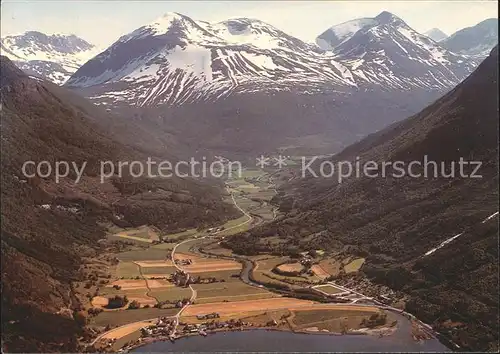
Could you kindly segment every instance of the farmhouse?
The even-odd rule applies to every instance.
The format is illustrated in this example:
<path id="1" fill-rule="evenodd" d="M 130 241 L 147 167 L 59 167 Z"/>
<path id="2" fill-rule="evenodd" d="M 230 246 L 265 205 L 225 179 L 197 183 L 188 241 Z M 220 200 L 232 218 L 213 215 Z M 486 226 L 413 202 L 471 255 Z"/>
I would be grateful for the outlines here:
<path id="1" fill-rule="evenodd" d="M 209 319 L 220 318 L 220 315 L 218 313 L 214 312 L 215 313 L 211 313 L 203 315 L 198 315 L 196 316 L 198 320 Z"/>

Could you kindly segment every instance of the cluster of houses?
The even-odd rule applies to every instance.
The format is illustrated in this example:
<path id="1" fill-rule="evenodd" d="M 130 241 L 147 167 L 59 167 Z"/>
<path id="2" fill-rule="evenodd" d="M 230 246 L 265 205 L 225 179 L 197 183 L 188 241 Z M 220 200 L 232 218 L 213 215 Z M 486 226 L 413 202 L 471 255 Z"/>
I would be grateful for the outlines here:
<path id="1" fill-rule="evenodd" d="M 176 270 L 176 272 L 172 275 L 172 279 L 171 279 L 175 284 L 176 286 L 185 287 L 189 285 L 190 284 L 191 276 L 186 272 L 182 270 Z"/>
<path id="2" fill-rule="evenodd" d="M 169 336 L 172 340 L 175 334 L 176 326 L 176 319 L 171 318 L 162 317 L 158 319 L 157 323 L 146 327 L 141 328 L 141 334 L 143 337 L 160 336 Z"/>
<path id="3" fill-rule="evenodd" d="M 193 263 L 191 259 L 184 259 L 178 260 L 180 259 L 175 259 L 174 262 L 175 264 L 183 266 L 190 265 Z"/>
<path id="4" fill-rule="evenodd" d="M 302 256 L 299 262 L 301 262 L 299 263 L 305 267 L 309 267 L 313 264 L 314 260 L 313 261 L 312 257 L 307 254 L 302 254 Z"/>
<path id="5" fill-rule="evenodd" d="M 220 315 L 218 313 L 214 312 L 212 313 L 211 313 L 203 315 L 198 315 L 196 316 L 198 320 L 211 319 L 220 318 Z"/>
<path id="6" fill-rule="evenodd" d="M 181 332 L 185 334 L 193 333 L 197 332 L 202 335 L 206 335 L 208 331 L 213 331 L 223 329 L 230 329 L 241 328 L 246 326 L 250 326 L 253 324 L 245 322 L 240 319 L 236 320 L 235 319 L 231 319 L 226 321 L 216 321 L 212 320 L 207 322 L 205 322 L 198 324 L 188 324 L 180 323 L 180 325 L 183 325 Z"/>
<path id="7" fill-rule="evenodd" d="M 207 229 L 207 232 L 210 234 L 215 234 L 215 233 L 223 231 L 226 228 L 222 226 L 222 227 L 211 228 Z"/>
<path id="8" fill-rule="evenodd" d="M 188 273 L 182 270 L 176 270 L 176 272 L 172 274 L 171 279 L 170 279 L 176 286 L 185 287 L 189 286 L 189 284 L 207 284 L 219 282 L 225 282 L 225 279 L 218 279 L 214 277 L 201 278 L 201 276 L 193 277 Z"/>
<path id="9" fill-rule="evenodd" d="M 184 299 L 182 300 L 178 300 L 175 305 L 176 308 L 181 308 L 183 307 L 191 304 L 191 301 L 188 299 Z"/>

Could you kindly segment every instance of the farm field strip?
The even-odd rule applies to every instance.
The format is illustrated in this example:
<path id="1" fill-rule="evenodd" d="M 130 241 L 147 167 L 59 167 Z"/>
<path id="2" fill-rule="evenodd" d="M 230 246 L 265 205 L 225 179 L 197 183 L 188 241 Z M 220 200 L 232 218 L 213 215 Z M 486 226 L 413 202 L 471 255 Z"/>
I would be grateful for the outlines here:
<path id="1" fill-rule="evenodd" d="M 164 261 L 157 261 L 151 260 L 153 261 L 139 261 L 133 262 L 143 268 L 156 267 L 172 267 L 173 265 L 172 261 L 168 260 Z"/>
<path id="2" fill-rule="evenodd" d="M 189 266 L 185 266 L 184 268 L 187 272 L 192 273 L 197 273 L 214 272 L 232 270 L 241 270 L 242 266 L 238 263 L 234 264 L 226 263 L 227 264 L 220 263 L 222 264 L 209 264 L 203 265 Z"/>
<path id="3" fill-rule="evenodd" d="M 318 264 L 316 264 L 311 267 L 312 272 L 317 276 L 324 279 L 330 276 L 330 274 Z"/>
<path id="4" fill-rule="evenodd" d="M 364 264 L 365 260 L 364 258 L 357 258 L 359 259 L 355 259 L 343 267 L 346 273 L 350 273 L 358 271 L 362 266 Z"/>
<path id="5" fill-rule="evenodd" d="M 233 302 L 224 302 L 204 304 L 196 304 L 189 307 L 184 311 L 184 316 L 194 315 L 215 312 L 222 314 L 241 312 L 253 311 L 267 309 L 276 309 L 285 308 L 293 306 L 301 306 L 314 304 L 313 301 L 290 298 L 281 298 L 275 298 L 255 300 L 249 300 Z"/>
<path id="6" fill-rule="evenodd" d="M 282 271 L 291 272 L 299 272 L 304 268 L 302 264 L 298 263 L 293 263 L 289 264 L 283 264 L 278 266 L 277 268 Z"/>
<path id="7" fill-rule="evenodd" d="M 345 291 L 344 290 L 339 288 L 332 285 L 321 285 L 313 287 L 315 288 L 315 289 L 330 295 L 332 294 L 336 294 L 345 293 Z"/>
<path id="8" fill-rule="evenodd" d="M 101 338 L 106 339 L 111 339 L 120 338 L 132 333 L 152 323 L 154 321 L 150 320 L 149 321 L 145 320 L 147 321 L 134 322 L 117 328 L 111 330 L 104 334 Z"/>

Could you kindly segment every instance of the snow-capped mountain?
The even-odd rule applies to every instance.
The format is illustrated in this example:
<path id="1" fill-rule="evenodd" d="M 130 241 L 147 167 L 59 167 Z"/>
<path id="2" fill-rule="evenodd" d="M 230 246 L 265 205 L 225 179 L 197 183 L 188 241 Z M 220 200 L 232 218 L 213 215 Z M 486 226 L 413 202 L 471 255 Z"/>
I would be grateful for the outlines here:
<path id="1" fill-rule="evenodd" d="M 8 57 L 21 69 L 31 75 L 41 77 L 51 81 L 57 84 L 62 84 L 84 63 L 99 52 L 95 47 L 84 40 L 74 35 L 53 35 L 49 36 L 40 32 L 34 31 L 28 31 L 21 35 L 6 36 L 1 39 L 1 48 L 2 54 Z"/>
<path id="2" fill-rule="evenodd" d="M 169 13 L 154 22 L 123 36 L 110 47 L 81 67 L 66 83 L 71 87 L 99 87 L 93 98 L 97 100 L 123 100 L 141 106 L 164 103 L 179 104 L 195 101 L 222 98 L 236 92 L 301 89 L 309 92 L 322 91 L 326 83 L 330 86 L 348 87 L 356 85 L 340 64 L 332 60 L 333 55 L 324 55 L 318 48 L 286 34 L 272 26 L 258 20 L 244 18 L 225 21 L 213 24 L 201 21 L 195 21 L 186 16 L 175 13 Z"/>
<path id="3" fill-rule="evenodd" d="M 354 81 L 360 86 L 371 84 L 378 85 L 384 89 L 409 90 L 417 88 L 424 88 L 428 90 L 447 90 L 460 82 L 474 70 L 478 63 L 463 56 L 450 52 L 428 37 L 417 32 L 411 28 L 400 18 L 388 12 L 383 12 L 374 18 L 351 21 L 354 25 L 341 24 L 341 28 L 349 28 L 353 30 L 345 31 L 338 44 L 331 42 L 336 60 L 340 62 L 352 73 Z M 339 33 L 335 26 L 328 31 Z"/>
<path id="4" fill-rule="evenodd" d="M 376 20 L 372 18 L 361 18 L 359 19 L 351 20 L 331 27 L 321 34 L 316 38 L 316 44 L 321 48 L 325 50 L 332 50 L 338 45 L 352 37 L 356 32 L 365 27 L 376 24 Z"/>
<path id="5" fill-rule="evenodd" d="M 200 101 L 213 101 L 238 93 L 292 91 L 308 94 L 363 91 L 381 88 L 385 90 L 411 90 L 415 88 L 440 91 L 446 90 L 457 84 L 472 71 L 476 63 L 449 52 L 427 37 L 416 32 L 394 15 L 384 12 L 374 18 L 355 20 L 330 28 L 319 42 L 323 48 L 306 43 L 259 20 L 243 18 L 214 23 L 198 21 L 177 13 L 169 13 L 155 21 L 119 38 L 113 45 L 86 63 L 71 76 L 66 85 L 78 89 L 99 104 L 125 104 L 137 106 L 152 106 L 160 104 L 178 105 Z"/>
<path id="6" fill-rule="evenodd" d="M 448 38 L 448 36 L 438 28 L 433 28 L 423 34 L 437 42 L 439 42 L 447 38 Z"/>
<path id="7" fill-rule="evenodd" d="M 453 52 L 481 59 L 486 58 L 494 47 L 498 44 L 498 19 L 492 18 L 483 21 L 474 26 L 465 28 L 456 32 L 446 39 L 441 42 L 441 45 Z"/>

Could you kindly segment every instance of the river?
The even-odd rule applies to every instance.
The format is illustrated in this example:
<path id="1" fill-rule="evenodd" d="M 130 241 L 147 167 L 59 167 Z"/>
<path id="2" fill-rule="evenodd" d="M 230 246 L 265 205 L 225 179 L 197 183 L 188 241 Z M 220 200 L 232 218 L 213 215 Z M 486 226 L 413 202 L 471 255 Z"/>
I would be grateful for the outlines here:
<path id="1" fill-rule="evenodd" d="M 131 350 L 136 353 L 157 352 L 438 352 L 451 351 L 436 339 L 417 342 L 410 338 L 402 340 L 399 336 L 389 336 L 381 338 L 368 335 L 340 335 L 306 334 L 278 331 L 263 330 L 248 330 L 250 331 L 227 332 L 221 332 L 204 337 L 200 336 L 182 337 L 174 342 L 156 342 Z"/>

